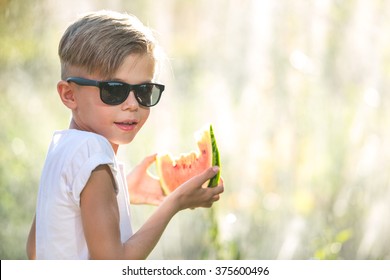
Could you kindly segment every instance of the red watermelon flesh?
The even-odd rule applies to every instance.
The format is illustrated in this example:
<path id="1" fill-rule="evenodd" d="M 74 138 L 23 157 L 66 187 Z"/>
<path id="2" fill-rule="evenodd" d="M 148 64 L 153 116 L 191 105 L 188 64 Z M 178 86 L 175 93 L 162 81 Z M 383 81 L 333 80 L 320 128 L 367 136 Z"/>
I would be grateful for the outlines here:
<path id="1" fill-rule="evenodd" d="M 215 155 L 216 144 L 215 142 L 214 154 L 213 151 L 212 139 L 211 134 L 212 130 L 211 125 L 195 133 L 195 136 L 197 141 L 198 151 L 183 154 L 178 157 L 173 157 L 168 153 L 157 155 L 156 160 L 157 171 L 164 194 L 169 194 L 182 184 L 194 176 L 199 174 L 216 163 L 212 156 Z M 219 164 L 219 153 L 218 155 L 218 166 Z"/>

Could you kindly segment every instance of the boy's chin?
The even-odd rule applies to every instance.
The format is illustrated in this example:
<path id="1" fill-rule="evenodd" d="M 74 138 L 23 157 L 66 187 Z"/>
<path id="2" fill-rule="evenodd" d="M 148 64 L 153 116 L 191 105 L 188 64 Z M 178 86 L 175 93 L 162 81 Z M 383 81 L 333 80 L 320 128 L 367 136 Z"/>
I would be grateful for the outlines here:
<path id="1" fill-rule="evenodd" d="M 126 145 L 132 142 L 134 138 L 135 137 L 129 137 L 131 138 L 123 139 L 119 139 L 116 141 L 114 141 L 115 144 L 119 146 L 124 145 Z"/>

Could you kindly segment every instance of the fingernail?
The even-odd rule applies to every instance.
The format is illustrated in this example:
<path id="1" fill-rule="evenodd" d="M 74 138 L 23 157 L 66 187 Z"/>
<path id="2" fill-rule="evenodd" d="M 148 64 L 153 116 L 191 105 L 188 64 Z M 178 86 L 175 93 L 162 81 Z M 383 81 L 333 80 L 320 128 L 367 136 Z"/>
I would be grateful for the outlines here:
<path id="1" fill-rule="evenodd" d="M 211 169 L 216 173 L 219 171 L 219 167 L 217 166 L 215 166 Z"/>

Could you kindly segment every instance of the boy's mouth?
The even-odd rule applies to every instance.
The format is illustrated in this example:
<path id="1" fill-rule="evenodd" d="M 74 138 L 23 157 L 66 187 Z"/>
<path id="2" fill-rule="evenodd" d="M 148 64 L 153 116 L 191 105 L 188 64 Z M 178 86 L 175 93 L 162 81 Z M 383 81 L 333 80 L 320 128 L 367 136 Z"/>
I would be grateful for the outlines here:
<path id="1" fill-rule="evenodd" d="M 126 131 L 130 131 L 134 129 L 137 126 L 138 122 L 136 121 L 125 121 L 121 122 L 114 122 L 115 125 L 122 130 Z"/>

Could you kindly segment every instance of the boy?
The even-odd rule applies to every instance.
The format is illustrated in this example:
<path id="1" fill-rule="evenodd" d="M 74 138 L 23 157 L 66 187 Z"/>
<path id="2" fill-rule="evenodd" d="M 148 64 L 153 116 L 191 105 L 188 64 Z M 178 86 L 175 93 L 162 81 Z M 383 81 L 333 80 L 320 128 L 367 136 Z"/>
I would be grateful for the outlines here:
<path id="1" fill-rule="evenodd" d="M 59 44 L 62 80 L 58 82 L 57 90 L 62 101 L 73 113 L 69 129 L 55 132 L 48 153 L 42 173 L 38 196 L 36 216 L 32 225 L 27 243 L 27 255 L 31 259 L 145 259 L 155 246 L 170 220 L 176 213 L 186 208 L 209 207 L 218 199 L 223 190 L 222 183 L 215 188 L 201 188 L 203 183 L 214 176 L 218 170 L 216 166 L 192 178 L 164 199 L 158 181 L 150 177 L 145 170 L 154 162 L 155 156 L 149 156 L 126 177 L 121 166 L 115 158 L 119 146 L 131 142 L 148 118 L 151 107 L 157 104 L 164 89 L 163 85 L 154 82 L 156 58 L 156 43 L 150 31 L 133 16 L 111 12 L 102 11 L 86 15 L 67 28 Z M 132 202 L 160 204 L 156 211 L 137 232 L 133 234 L 130 221 L 129 192 Z"/>

